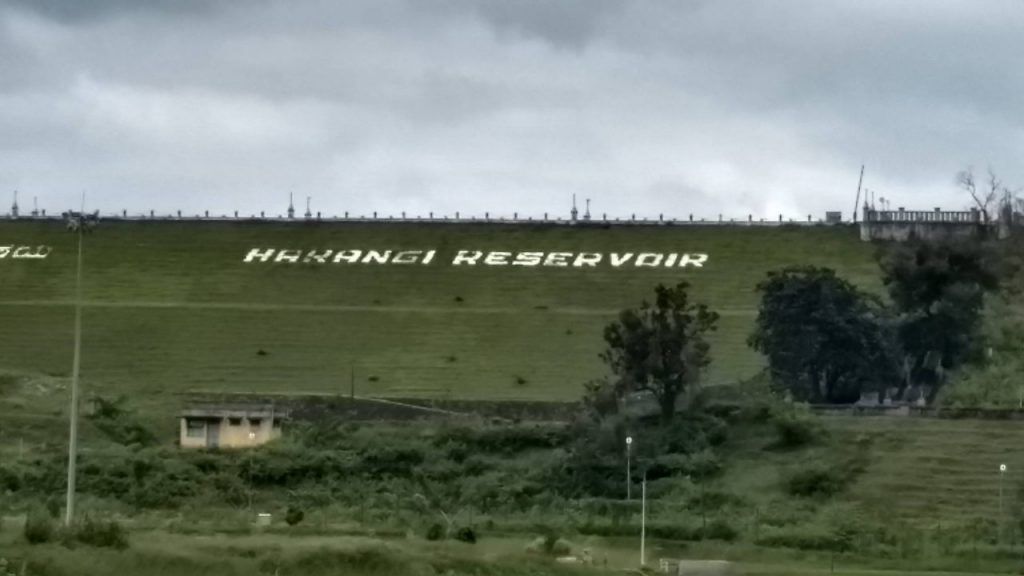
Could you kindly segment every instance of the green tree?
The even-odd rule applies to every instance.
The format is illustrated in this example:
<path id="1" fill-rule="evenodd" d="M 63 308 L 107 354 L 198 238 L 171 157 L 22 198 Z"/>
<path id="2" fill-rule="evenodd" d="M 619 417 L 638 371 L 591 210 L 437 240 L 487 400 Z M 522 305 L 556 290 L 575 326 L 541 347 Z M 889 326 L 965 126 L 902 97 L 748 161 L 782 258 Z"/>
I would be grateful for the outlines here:
<path id="1" fill-rule="evenodd" d="M 789 391 L 797 400 L 819 403 L 848 403 L 856 401 L 864 390 L 878 390 L 899 378 L 893 352 L 895 344 L 884 309 L 878 300 L 840 277 L 831 269 L 815 267 L 791 267 L 769 273 L 757 286 L 761 301 L 754 331 L 748 341 L 749 345 L 767 357 L 773 385 L 776 389 Z"/>
<path id="2" fill-rule="evenodd" d="M 903 353 L 903 386 L 925 384 L 933 386 L 933 396 L 943 379 L 943 373 L 977 357 L 981 350 L 981 332 L 985 293 L 999 287 L 999 276 L 993 253 L 978 242 L 915 242 L 892 245 L 881 253 L 879 261 L 884 281 L 898 319 L 898 331 Z"/>
<path id="3" fill-rule="evenodd" d="M 663 421 L 670 421 L 674 415 L 677 399 L 682 392 L 699 381 L 701 371 L 710 364 L 710 345 L 704 336 L 715 329 L 719 315 L 703 304 L 695 304 L 690 301 L 687 283 L 683 282 L 674 287 L 656 286 L 654 303 L 643 301 L 639 308 L 622 310 L 617 320 L 604 328 L 604 339 L 608 348 L 600 355 L 614 375 L 614 388 L 619 396 L 632 391 L 648 391 L 657 399 Z"/>

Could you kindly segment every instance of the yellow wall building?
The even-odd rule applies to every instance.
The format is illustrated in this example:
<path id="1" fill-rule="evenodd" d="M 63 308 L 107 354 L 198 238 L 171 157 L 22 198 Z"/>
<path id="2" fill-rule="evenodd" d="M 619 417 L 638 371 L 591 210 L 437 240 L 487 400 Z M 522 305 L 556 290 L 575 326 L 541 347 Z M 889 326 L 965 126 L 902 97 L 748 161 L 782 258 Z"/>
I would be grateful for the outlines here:
<path id="1" fill-rule="evenodd" d="M 272 406 L 217 406 L 194 407 L 184 410 L 180 413 L 180 447 L 185 448 L 241 448 L 261 445 L 281 436 L 283 420 L 288 416 L 287 412 Z"/>

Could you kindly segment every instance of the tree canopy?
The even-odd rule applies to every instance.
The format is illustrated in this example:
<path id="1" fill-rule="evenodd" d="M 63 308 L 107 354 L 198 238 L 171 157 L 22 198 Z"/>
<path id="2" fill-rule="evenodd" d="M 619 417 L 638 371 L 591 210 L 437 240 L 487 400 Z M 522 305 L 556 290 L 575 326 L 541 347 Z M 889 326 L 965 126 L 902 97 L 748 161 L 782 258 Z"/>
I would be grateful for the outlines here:
<path id="1" fill-rule="evenodd" d="M 840 277 L 831 269 L 815 267 L 790 267 L 769 274 L 756 288 L 762 297 L 754 331 L 748 343 L 767 357 L 773 384 L 777 389 L 789 391 L 797 400 L 819 403 L 847 403 L 856 401 L 864 390 L 881 390 L 897 376 L 894 351 L 896 344 L 883 307 L 878 300 Z"/>
<path id="2" fill-rule="evenodd" d="M 888 291 L 898 322 L 899 338 L 904 356 L 905 381 L 936 386 L 941 383 L 942 371 L 958 367 L 978 354 L 985 292 L 998 288 L 999 275 L 990 253 L 981 243 L 968 241 L 935 243 L 919 241 L 891 246 L 882 253 L 879 260 L 885 285 Z"/>
<path id="3" fill-rule="evenodd" d="M 649 391 L 657 400 L 663 420 L 669 420 L 673 417 L 678 396 L 690 386 L 698 382 L 702 371 L 711 361 L 710 346 L 704 335 L 715 330 L 719 315 L 705 305 L 691 302 L 688 292 L 689 284 L 682 282 L 671 288 L 661 284 L 656 286 L 654 303 L 643 301 L 639 308 L 623 310 L 616 321 L 605 327 L 603 336 L 608 348 L 600 355 L 616 378 L 613 384 L 617 397 L 633 391 Z"/>

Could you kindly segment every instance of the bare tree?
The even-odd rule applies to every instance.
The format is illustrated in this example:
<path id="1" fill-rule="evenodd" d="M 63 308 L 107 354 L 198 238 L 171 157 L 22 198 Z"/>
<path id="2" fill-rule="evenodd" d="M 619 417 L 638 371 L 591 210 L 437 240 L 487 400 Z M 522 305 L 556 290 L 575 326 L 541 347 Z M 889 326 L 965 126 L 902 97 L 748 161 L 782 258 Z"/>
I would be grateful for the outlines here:
<path id="1" fill-rule="evenodd" d="M 981 212 L 984 223 L 988 224 L 993 220 L 996 212 L 1004 205 L 1008 205 L 1017 211 L 1024 211 L 1024 199 L 1021 195 L 1021 189 L 1012 189 L 1004 184 L 990 166 L 987 171 L 987 180 L 983 186 L 979 187 L 972 168 L 968 168 L 957 173 L 956 184 L 970 195 L 977 209 Z"/>
<path id="2" fill-rule="evenodd" d="M 992 213 L 996 206 L 1002 184 L 990 167 L 988 171 L 988 190 L 979 187 L 971 166 L 957 174 L 956 179 L 957 184 L 970 195 L 977 209 L 981 212 L 984 223 L 989 224 L 992 219 Z"/>

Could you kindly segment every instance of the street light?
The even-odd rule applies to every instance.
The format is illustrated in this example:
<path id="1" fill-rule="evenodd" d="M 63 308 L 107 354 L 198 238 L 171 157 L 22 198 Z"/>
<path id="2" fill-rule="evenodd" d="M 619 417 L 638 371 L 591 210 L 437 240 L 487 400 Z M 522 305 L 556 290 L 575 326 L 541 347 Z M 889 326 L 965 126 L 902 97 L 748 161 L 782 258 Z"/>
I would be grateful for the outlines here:
<path id="1" fill-rule="evenodd" d="M 75 506 L 78 439 L 79 380 L 81 352 L 82 298 L 83 237 L 86 220 L 84 209 L 85 198 L 83 192 L 82 201 L 82 209 L 77 218 L 77 226 L 71 228 L 78 233 L 76 268 L 75 293 L 75 301 L 74 340 L 69 423 L 69 445 L 68 468 L 65 519 L 65 525 L 70 526 L 73 522 Z M 69 227 L 74 221 L 74 215 L 72 212 L 69 216 Z"/>
<path id="2" fill-rule="evenodd" d="M 249 453 L 248 480 L 249 487 L 248 494 L 248 507 L 251 511 L 253 496 L 253 483 L 252 479 L 253 473 L 253 451 L 252 444 L 256 436 L 255 432 L 249 430 L 248 437 L 251 445 L 248 447 Z"/>
<path id="3" fill-rule="evenodd" d="M 644 567 L 646 562 L 645 546 L 646 534 L 646 471 L 643 472 L 642 489 L 642 507 L 641 530 L 640 562 L 642 568 Z"/>
<path id="4" fill-rule="evenodd" d="M 626 468 L 626 479 L 627 497 L 627 501 L 631 500 L 631 445 L 634 439 L 630 436 L 626 436 L 626 453 L 627 457 Z"/>
<path id="5" fill-rule="evenodd" d="M 1003 525 L 1003 479 L 1004 475 L 1007 470 L 1007 467 L 1005 463 L 1001 463 L 999 467 L 999 514 L 1000 534 L 1001 536 Z"/>

